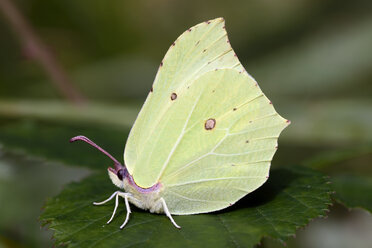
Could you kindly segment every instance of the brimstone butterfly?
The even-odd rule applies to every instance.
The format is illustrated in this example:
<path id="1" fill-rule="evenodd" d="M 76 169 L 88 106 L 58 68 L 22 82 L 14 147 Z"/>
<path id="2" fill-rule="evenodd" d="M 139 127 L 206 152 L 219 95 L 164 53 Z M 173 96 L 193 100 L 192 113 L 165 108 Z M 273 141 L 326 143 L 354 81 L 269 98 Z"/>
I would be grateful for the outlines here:
<path id="1" fill-rule="evenodd" d="M 155 213 L 165 213 L 176 227 L 180 228 L 173 219 L 171 215 L 186 215 L 211 212 L 229 207 L 247 194 L 261 186 L 268 179 L 271 160 L 277 148 L 277 140 L 280 132 L 290 123 L 276 112 L 271 103 L 259 88 L 256 82 L 244 69 L 230 45 L 222 17 L 196 25 L 184 32 L 170 47 L 161 63 L 152 88 L 129 134 L 124 153 L 124 165 L 119 162 L 104 150 L 84 136 L 73 137 L 70 141 L 82 140 L 94 146 L 114 161 L 114 168 L 108 168 L 108 174 L 114 184 L 125 191 L 116 191 L 106 200 L 95 205 L 104 204 L 115 197 L 116 203 L 113 213 L 108 223 L 113 219 L 117 208 L 119 196 L 124 198 L 127 211 L 126 219 L 120 228 L 124 227 L 129 219 L 131 203 L 140 208 Z"/>

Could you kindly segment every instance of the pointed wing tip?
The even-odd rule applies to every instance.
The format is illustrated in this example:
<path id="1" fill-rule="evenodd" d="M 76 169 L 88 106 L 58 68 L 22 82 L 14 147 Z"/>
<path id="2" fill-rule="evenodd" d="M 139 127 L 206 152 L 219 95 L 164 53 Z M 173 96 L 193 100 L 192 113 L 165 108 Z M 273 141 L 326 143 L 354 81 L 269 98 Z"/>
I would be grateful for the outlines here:
<path id="1" fill-rule="evenodd" d="M 207 24 L 216 23 L 225 23 L 225 19 L 222 17 L 218 17 L 213 19 L 203 22 Z"/>
<path id="2" fill-rule="evenodd" d="M 222 17 L 218 17 L 214 19 L 211 21 L 221 22 L 225 22 L 225 19 Z"/>

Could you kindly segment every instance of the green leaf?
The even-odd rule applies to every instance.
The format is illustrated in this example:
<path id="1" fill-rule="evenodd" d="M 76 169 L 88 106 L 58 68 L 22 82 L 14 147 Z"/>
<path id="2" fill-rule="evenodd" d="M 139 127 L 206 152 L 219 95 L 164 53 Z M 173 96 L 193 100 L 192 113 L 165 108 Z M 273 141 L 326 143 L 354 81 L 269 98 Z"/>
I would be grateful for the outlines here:
<path id="1" fill-rule="evenodd" d="M 363 144 L 345 149 L 337 149 L 320 153 L 305 161 L 303 164 L 309 167 L 319 169 L 330 175 L 330 179 L 332 183 L 332 187 L 335 192 L 333 199 L 349 208 L 357 208 L 355 207 L 363 208 L 371 212 L 372 212 L 372 195 L 366 192 L 372 192 L 372 171 L 369 165 L 372 157 L 372 144 Z"/>
<path id="2" fill-rule="evenodd" d="M 262 237 L 269 236 L 283 242 L 289 237 L 295 234 L 296 229 L 305 225 L 313 218 L 324 216 L 330 201 L 330 188 L 325 177 L 320 173 L 304 167 L 292 167 L 288 168 L 273 169 L 268 182 L 256 191 L 250 194 L 231 207 L 215 213 L 173 217 L 183 229 L 177 230 L 165 215 L 159 215 L 139 210 L 134 208 L 129 222 L 123 230 L 118 229 L 125 217 L 125 208 L 121 200 L 119 209 L 112 223 L 107 226 L 105 222 L 109 219 L 114 206 L 112 201 L 103 206 L 93 206 L 91 202 L 105 199 L 117 189 L 113 186 L 105 173 L 95 174 L 79 183 L 73 183 L 69 185 L 57 196 L 48 200 L 41 218 L 44 224 L 48 223 L 49 227 L 53 230 L 57 245 L 66 244 L 71 247 L 164 247 L 170 244 L 174 247 L 242 247 L 251 247 L 260 242 Z"/>

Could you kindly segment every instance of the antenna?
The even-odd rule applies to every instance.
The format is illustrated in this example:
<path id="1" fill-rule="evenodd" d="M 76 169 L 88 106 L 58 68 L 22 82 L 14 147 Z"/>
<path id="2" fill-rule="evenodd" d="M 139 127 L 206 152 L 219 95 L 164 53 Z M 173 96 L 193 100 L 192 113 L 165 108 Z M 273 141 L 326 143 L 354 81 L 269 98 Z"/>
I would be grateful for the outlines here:
<path id="1" fill-rule="evenodd" d="M 76 141 L 79 140 L 83 141 L 89 144 L 94 147 L 107 156 L 113 161 L 114 161 L 116 170 L 118 170 L 122 168 L 123 167 L 120 162 L 117 161 L 113 156 L 96 144 L 88 138 L 84 136 L 80 135 L 75 137 L 74 137 L 70 139 L 70 141 L 71 143 Z"/>

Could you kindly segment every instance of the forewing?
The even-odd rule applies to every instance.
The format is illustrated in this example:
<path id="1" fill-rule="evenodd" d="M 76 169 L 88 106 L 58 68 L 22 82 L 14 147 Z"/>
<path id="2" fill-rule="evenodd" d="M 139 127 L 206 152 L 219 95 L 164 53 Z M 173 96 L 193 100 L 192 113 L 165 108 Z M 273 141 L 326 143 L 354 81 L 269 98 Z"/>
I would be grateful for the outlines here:
<path id="1" fill-rule="evenodd" d="M 165 168 L 169 165 L 168 156 L 173 152 L 173 148 L 184 128 L 185 122 L 192 107 L 192 103 L 199 94 L 195 92 L 193 96 L 187 96 L 192 101 L 179 106 L 180 101 L 184 102 L 187 87 L 191 87 L 197 78 L 206 73 L 218 69 L 233 68 L 242 73 L 246 73 L 236 56 L 231 47 L 226 33 L 224 19 L 218 18 L 195 26 L 186 31 L 171 45 L 160 66 L 152 88 L 131 131 L 125 148 L 124 159 L 129 172 L 140 187 L 150 187 L 158 181 Z M 218 111 L 215 107 L 209 107 Z"/>

